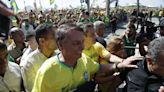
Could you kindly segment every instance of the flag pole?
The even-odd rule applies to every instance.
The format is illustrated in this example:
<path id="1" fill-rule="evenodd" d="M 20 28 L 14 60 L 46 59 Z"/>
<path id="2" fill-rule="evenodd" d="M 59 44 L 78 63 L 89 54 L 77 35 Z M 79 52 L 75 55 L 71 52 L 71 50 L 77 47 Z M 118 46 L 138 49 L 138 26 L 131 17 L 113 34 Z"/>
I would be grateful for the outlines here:
<path id="1" fill-rule="evenodd" d="M 25 1 L 26 0 L 23 0 L 24 4 L 24 8 L 27 13 L 27 11 Z"/>
<path id="2" fill-rule="evenodd" d="M 42 7 L 41 0 L 39 0 L 39 2 L 41 10 L 42 10 Z"/>
<path id="3" fill-rule="evenodd" d="M 33 2 L 35 10 L 37 11 L 37 9 L 36 0 L 34 0 L 34 4 Z"/>

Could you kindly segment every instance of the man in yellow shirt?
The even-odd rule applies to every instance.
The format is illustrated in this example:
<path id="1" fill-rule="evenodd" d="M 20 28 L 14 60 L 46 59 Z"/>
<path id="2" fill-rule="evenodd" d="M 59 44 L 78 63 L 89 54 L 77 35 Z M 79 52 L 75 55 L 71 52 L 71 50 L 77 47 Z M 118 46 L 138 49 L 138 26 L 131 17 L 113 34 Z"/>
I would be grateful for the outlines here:
<path id="1" fill-rule="evenodd" d="M 84 39 L 84 36 L 83 29 L 80 28 L 73 24 L 64 24 L 59 27 L 58 30 L 56 34 L 56 40 L 59 50 L 60 48 L 61 53 L 47 60 L 41 67 L 37 73 L 35 80 L 35 81 L 32 92 L 67 92 L 71 91 L 76 90 L 77 87 L 91 80 L 96 73 L 103 73 L 107 74 L 115 72 L 118 68 L 119 69 L 127 67 L 135 68 L 138 66 L 134 65 L 131 65 L 132 62 L 137 59 L 141 59 L 139 58 L 134 57 L 132 58 L 125 61 L 127 62 L 123 62 L 118 64 L 112 64 L 100 65 L 96 62 L 94 62 L 88 57 L 84 54 L 82 54 L 82 51 L 84 47 L 83 43 Z"/>
<path id="2" fill-rule="evenodd" d="M 55 49 L 57 49 L 57 47 L 55 39 L 55 31 L 53 27 L 53 25 L 49 24 L 42 24 L 38 26 L 35 31 L 35 35 L 36 41 L 38 45 L 38 48 L 32 52 L 22 61 L 21 62 L 20 67 L 21 65 L 21 71 L 23 78 L 24 85 L 26 90 L 26 92 L 31 92 L 33 87 L 36 75 L 37 72 L 44 62 L 49 58 L 53 56 L 55 56 L 53 55 L 57 53 L 54 53 Z"/>
<path id="3" fill-rule="evenodd" d="M 89 24 L 85 24 L 83 25 L 85 37 L 84 38 L 84 48 L 83 53 L 85 54 L 92 59 L 92 60 L 98 62 L 96 63 L 105 64 L 109 64 L 109 62 L 123 62 L 124 60 L 120 58 L 119 57 L 112 54 L 108 51 L 106 49 L 103 45 L 98 42 L 96 42 L 96 34 L 94 30 L 93 24 L 91 23 L 87 23 Z M 115 85 L 119 85 L 120 82 L 122 81 L 120 80 L 118 76 L 114 75 L 109 77 L 108 75 L 104 75 L 104 76 L 97 79 L 97 82 L 102 84 L 104 85 L 100 85 L 100 89 L 102 92 L 106 92 L 105 90 L 110 88 L 108 87 L 112 88 L 111 87 L 110 85 L 117 80 L 118 80 L 117 82 Z M 114 91 L 109 90 L 112 92 Z M 118 81 L 120 81 L 119 83 Z M 111 85 L 113 86 L 113 85 L 115 84 Z"/>
<path id="4" fill-rule="evenodd" d="M 83 29 L 84 27 L 84 32 L 85 36 L 84 41 L 84 48 L 83 53 L 85 54 L 95 61 L 98 62 L 102 64 L 106 64 L 110 61 L 111 62 L 121 62 L 124 60 L 112 54 L 105 49 L 107 48 L 104 48 L 104 46 L 97 42 L 96 41 L 96 37 L 95 32 L 93 28 L 93 24 L 91 23 L 87 23 L 89 24 L 84 24 Z"/>
<path id="5" fill-rule="evenodd" d="M 164 15 L 164 10 L 160 10 L 159 13 L 159 21 L 160 23 L 161 19 Z"/>

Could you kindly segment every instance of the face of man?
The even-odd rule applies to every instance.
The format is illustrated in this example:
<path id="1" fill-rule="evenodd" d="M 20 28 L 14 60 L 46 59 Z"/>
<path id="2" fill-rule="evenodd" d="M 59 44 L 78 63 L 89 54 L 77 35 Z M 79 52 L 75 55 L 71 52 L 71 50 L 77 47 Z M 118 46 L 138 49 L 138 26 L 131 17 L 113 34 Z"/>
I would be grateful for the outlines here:
<path id="1" fill-rule="evenodd" d="M 159 55 L 156 62 L 151 62 L 147 63 L 148 65 L 148 67 L 149 71 L 160 76 L 164 78 L 164 61 L 163 63 L 164 59 L 164 51 L 162 51 Z"/>
<path id="2" fill-rule="evenodd" d="M 133 36 L 135 33 L 134 29 L 132 27 L 128 27 L 130 28 L 127 28 L 128 34 L 129 37 Z"/>
<path id="3" fill-rule="evenodd" d="M 96 41 L 96 37 L 95 32 L 93 28 L 89 28 L 88 31 L 88 32 L 85 36 L 85 46 L 87 43 L 88 46 L 92 46 Z"/>
<path id="4" fill-rule="evenodd" d="M 0 74 L 4 74 L 6 72 L 7 62 L 7 50 L 3 50 L 1 51 L 0 52 Z"/>
<path id="5" fill-rule="evenodd" d="M 105 30 L 105 25 L 100 25 L 100 26 L 97 31 L 97 35 L 101 37 L 103 37 Z"/>
<path id="6" fill-rule="evenodd" d="M 24 39 L 25 39 L 24 33 L 20 30 L 16 32 L 12 35 L 12 37 L 14 40 L 16 42 L 20 43 L 24 43 Z"/>
<path id="7" fill-rule="evenodd" d="M 84 47 L 84 34 L 83 33 L 79 31 L 74 30 L 69 32 L 68 32 L 65 39 L 63 41 L 61 47 L 62 53 L 70 57 L 74 58 L 74 60 L 76 60 L 80 58 L 82 53 L 82 51 Z"/>
<path id="8" fill-rule="evenodd" d="M 160 35 L 163 36 L 164 36 L 164 26 L 162 27 L 160 27 Z"/>
<path id="9" fill-rule="evenodd" d="M 50 29 L 47 33 L 46 39 L 43 41 L 45 41 L 45 45 L 47 49 L 51 51 L 52 50 L 53 52 L 56 48 L 57 50 L 57 47 L 55 37 L 55 32 L 51 30 Z"/>
<path id="10" fill-rule="evenodd" d="M 35 17 L 34 16 L 30 16 L 29 18 L 29 22 L 32 23 L 36 22 L 35 21 Z"/>

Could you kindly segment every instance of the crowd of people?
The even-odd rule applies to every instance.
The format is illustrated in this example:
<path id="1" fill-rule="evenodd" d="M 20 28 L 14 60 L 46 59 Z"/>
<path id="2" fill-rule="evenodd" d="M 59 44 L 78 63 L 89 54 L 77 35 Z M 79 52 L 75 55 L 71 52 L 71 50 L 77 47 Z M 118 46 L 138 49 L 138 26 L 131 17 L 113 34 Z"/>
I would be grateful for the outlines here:
<path id="1" fill-rule="evenodd" d="M 103 12 L 96 10 L 94 12 L 90 12 L 83 10 L 78 11 L 74 10 L 66 10 L 39 12 L 30 11 L 28 14 L 22 12 L 16 15 L 0 1 L 0 19 L 8 21 L 9 16 L 12 20 L 12 28 L 8 24 L 10 23 L 0 21 L 0 29 L 1 33 L 0 44 L 0 92 L 164 92 L 164 36 L 164 19 L 160 18 L 160 22 L 158 26 L 160 36 L 150 39 L 148 33 L 137 33 L 135 23 L 135 11 L 131 14 L 132 18 L 126 17 L 129 15 L 123 10 L 117 10 L 117 12 L 113 12 L 110 17 L 106 17 Z M 104 38 L 104 33 L 109 25 L 111 28 L 111 32 L 115 33 L 118 21 L 126 21 L 129 20 L 125 33 L 119 36 L 114 36 L 107 42 Z M 139 55 L 135 55 L 136 44 L 139 44 Z"/>

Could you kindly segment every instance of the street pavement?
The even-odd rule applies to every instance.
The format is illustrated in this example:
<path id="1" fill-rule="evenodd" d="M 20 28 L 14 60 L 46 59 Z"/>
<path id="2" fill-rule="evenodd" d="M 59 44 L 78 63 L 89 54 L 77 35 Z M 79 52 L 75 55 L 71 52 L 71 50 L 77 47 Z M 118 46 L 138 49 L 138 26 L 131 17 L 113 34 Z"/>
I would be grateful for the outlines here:
<path id="1" fill-rule="evenodd" d="M 104 37 L 107 43 L 109 43 L 109 42 L 111 38 L 111 37 L 116 36 L 118 36 L 123 35 L 126 30 L 126 28 L 128 24 L 128 22 L 122 22 L 117 25 L 117 29 L 115 33 L 113 33 L 115 34 L 111 33 L 111 29 L 109 28 L 107 28 L 106 33 L 105 31 Z M 156 26 L 160 23 L 159 22 L 158 18 L 154 18 L 156 17 L 152 18 L 152 22 L 154 22 Z M 135 55 L 138 56 L 140 56 L 138 47 L 138 43 L 136 46 L 136 48 Z M 138 27 L 137 32 L 141 31 L 140 30 L 140 25 L 139 28 Z M 146 47 L 145 46 L 145 48 L 146 48 Z"/>
<path id="2" fill-rule="evenodd" d="M 115 35 L 118 36 L 124 34 L 124 33 L 126 30 L 126 28 L 128 24 L 128 22 L 122 22 L 117 25 L 117 29 L 115 33 L 116 34 L 111 33 L 111 29 L 109 28 L 108 27 L 104 35 L 106 41 L 110 40 L 111 36 Z M 156 24 L 157 26 L 159 23 L 159 22 L 158 18 L 154 18 L 156 17 L 152 18 L 152 22 Z M 141 31 L 140 30 L 140 25 L 139 28 L 138 27 L 137 32 Z"/>

